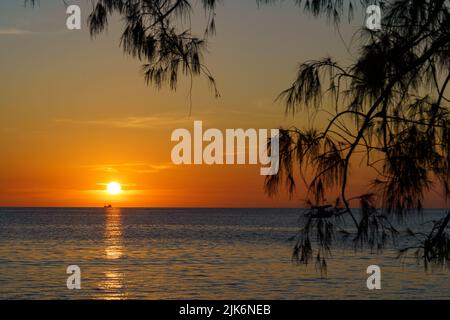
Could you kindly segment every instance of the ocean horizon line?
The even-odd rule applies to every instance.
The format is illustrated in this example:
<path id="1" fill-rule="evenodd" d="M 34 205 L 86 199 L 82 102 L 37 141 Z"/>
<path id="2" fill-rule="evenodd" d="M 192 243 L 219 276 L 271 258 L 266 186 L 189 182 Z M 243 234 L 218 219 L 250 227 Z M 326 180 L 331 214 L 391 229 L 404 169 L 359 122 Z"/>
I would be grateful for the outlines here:
<path id="1" fill-rule="evenodd" d="M 247 209 L 284 209 L 288 210 L 301 209 L 301 210 L 310 209 L 309 207 L 224 207 L 220 206 L 216 207 L 208 206 L 203 207 L 201 206 L 197 207 L 179 206 L 118 206 L 107 207 L 103 206 L 4 206 L 0 205 L 0 209 L 61 209 L 234 209 L 238 210 Z M 411 211 L 438 210 L 450 210 L 450 208 L 442 208 L 429 207 L 425 208 L 416 208 L 410 209 Z M 352 207 L 351 210 L 359 210 L 360 208 L 356 207 Z M 386 208 L 376 208 L 378 210 L 382 210 Z"/>

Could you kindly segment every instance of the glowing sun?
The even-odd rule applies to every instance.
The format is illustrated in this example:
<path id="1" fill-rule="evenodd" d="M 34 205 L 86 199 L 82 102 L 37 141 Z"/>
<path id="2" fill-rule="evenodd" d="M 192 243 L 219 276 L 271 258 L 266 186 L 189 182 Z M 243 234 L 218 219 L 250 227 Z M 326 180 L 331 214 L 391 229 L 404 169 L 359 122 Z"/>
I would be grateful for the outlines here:
<path id="1" fill-rule="evenodd" d="M 115 195 L 119 194 L 122 190 L 122 188 L 120 184 L 116 182 L 112 182 L 107 185 L 107 190 L 110 194 Z"/>

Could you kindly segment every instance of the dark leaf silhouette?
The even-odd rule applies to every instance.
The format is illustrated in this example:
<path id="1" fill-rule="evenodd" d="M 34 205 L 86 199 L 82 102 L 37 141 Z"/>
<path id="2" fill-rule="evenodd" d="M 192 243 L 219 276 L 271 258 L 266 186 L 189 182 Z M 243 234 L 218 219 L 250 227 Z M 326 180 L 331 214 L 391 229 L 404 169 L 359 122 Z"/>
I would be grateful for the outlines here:
<path id="1" fill-rule="evenodd" d="M 383 2 L 384 17 L 381 30 L 376 32 L 364 29 L 359 30 L 358 55 L 353 65 L 342 66 L 328 57 L 321 60 L 304 62 L 300 65 L 296 79 L 290 87 L 280 94 L 279 99 L 285 102 L 287 112 L 295 115 L 306 111 L 319 112 L 327 105 L 331 105 L 330 112 L 331 117 L 325 127 L 316 126 L 312 129 L 291 128 L 282 131 L 283 141 L 280 145 L 282 165 L 279 174 L 266 180 L 266 190 L 271 195 L 275 194 L 283 182 L 287 183 L 289 192 L 293 192 L 298 179 L 304 182 L 314 205 L 324 205 L 327 191 L 340 190 L 340 199 L 344 205 L 345 213 L 353 220 L 355 233 L 353 240 L 356 248 L 367 246 L 372 250 L 382 251 L 387 240 L 394 240 L 398 232 L 388 220 L 394 215 L 401 221 L 412 210 L 421 210 L 425 194 L 430 190 L 439 186 L 445 199 L 449 199 L 450 158 L 449 129 L 449 100 L 446 95 L 450 77 L 450 1 L 413 1 L 399 0 Z M 416 255 L 421 258 L 427 267 L 431 262 L 441 266 L 447 265 L 449 256 L 449 237 L 446 231 L 449 219 L 435 223 L 432 231 L 422 239 L 416 249 Z M 358 155 L 363 157 L 368 167 L 373 169 L 377 177 L 368 187 L 370 196 L 359 196 L 349 200 L 347 184 L 352 162 Z M 342 16 L 344 1 L 305 1 L 315 15 Z M 301 238 L 300 245 L 293 254 L 300 262 L 307 263 L 314 251 L 314 244 Z M 317 233 L 323 233 L 321 225 L 308 222 L 303 230 L 310 234 L 312 225 Z M 318 240 L 316 252 L 323 258 L 324 249 L 331 245 Z M 360 200 L 360 213 L 357 217 L 350 206 L 351 200 Z M 293 167 L 298 168 L 298 178 L 294 176 Z M 400 250 L 403 255 L 410 249 Z M 410 230 L 407 234 L 411 236 L 415 233 Z M 345 232 L 346 238 L 351 233 Z"/>

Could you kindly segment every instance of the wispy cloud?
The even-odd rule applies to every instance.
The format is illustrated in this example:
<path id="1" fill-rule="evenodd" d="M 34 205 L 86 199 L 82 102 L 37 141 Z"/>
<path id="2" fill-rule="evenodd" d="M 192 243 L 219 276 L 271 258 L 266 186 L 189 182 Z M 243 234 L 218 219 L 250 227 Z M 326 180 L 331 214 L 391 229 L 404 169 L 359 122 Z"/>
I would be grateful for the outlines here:
<path id="1" fill-rule="evenodd" d="M 56 119 L 55 121 L 58 123 L 62 123 L 84 125 L 93 125 L 110 127 L 114 128 L 135 129 L 146 129 L 159 128 L 166 127 L 170 125 L 176 125 L 186 123 L 190 120 L 186 118 L 181 118 L 162 116 L 149 116 L 139 117 L 133 116 L 131 117 L 109 119 L 87 120 L 63 119 Z"/>
<path id="2" fill-rule="evenodd" d="M 28 35 L 33 33 L 33 32 L 28 30 L 17 28 L 1 28 L 0 26 L 0 35 Z"/>
<path id="3" fill-rule="evenodd" d="M 88 168 L 94 171 L 97 171 L 109 173 L 117 173 L 121 171 L 127 172 L 147 174 L 160 172 L 161 171 L 170 169 L 173 165 L 171 163 L 153 164 L 137 162 L 138 163 L 129 163 L 111 164 L 107 164 L 91 165 L 83 166 L 84 168 Z"/>

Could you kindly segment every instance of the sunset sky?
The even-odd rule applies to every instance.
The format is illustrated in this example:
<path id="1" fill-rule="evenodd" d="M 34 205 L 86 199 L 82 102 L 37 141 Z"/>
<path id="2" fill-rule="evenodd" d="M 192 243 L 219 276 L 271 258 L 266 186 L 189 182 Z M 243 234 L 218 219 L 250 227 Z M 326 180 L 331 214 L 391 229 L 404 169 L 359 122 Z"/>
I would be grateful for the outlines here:
<path id="1" fill-rule="evenodd" d="M 85 22 L 81 31 L 70 31 L 65 28 L 66 17 L 64 1 L 41 1 L 37 8 L 24 7 L 22 1 L 1 1 L 0 7 L 0 145 L 2 152 L 0 159 L 0 206 L 101 206 L 108 203 L 118 206 L 183 207 L 299 207 L 305 191 L 301 185 L 292 201 L 285 194 L 269 199 L 263 191 L 264 178 L 259 175 L 259 166 L 174 166 L 171 162 L 171 149 L 175 144 L 170 141 L 171 132 L 178 128 L 192 129 L 194 120 L 202 120 L 205 126 L 217 128 L 275 128 L 292 125 L 307 127 L 310 119 L 306 113 L 286 117 L 282 104 L 274 101 L 277 95 L 291 83 L 299 62 L 331 55 L 344 64 L 352 60 L 337 32 L 324 19 L 313 19 L 288 2 L 279 5 L 258 7 L 255 1 L 225 1 L 217 9 L 217 35 L 211 39 L 206 62 L 217 80 L 221 98 L 215 99 L 204 78 L 197 78 L 194 83 L 192 113 L 189 117 L 188 81 L 181 81 L 177 92 L 146 86 L 140 70 L 140 63 L 125 55 L 119 45 L 121 23 L 117 18 L 109 27 L 108 31 L 91 40 Z M 350 187 L 350 194 L 362 193 L 370 175 L 356 164 Z M 124 191 L 113 196 L 104 191 L 110 181 L 120 182 Z M 81 4 L 84 23 L 91 9 L 86 1 L 68 1 L 69 4 Z M 350 43 L 352 28 L 345 23 L 341 27 L 344 39 Z M 204 16 L 199 6 L 193 24 L 201 27 Z M 426 206 L 439 206 L 436 193 L 431 193 Z M 362 15 L 351 22 L 356 25 L 364 23 Z"/>

